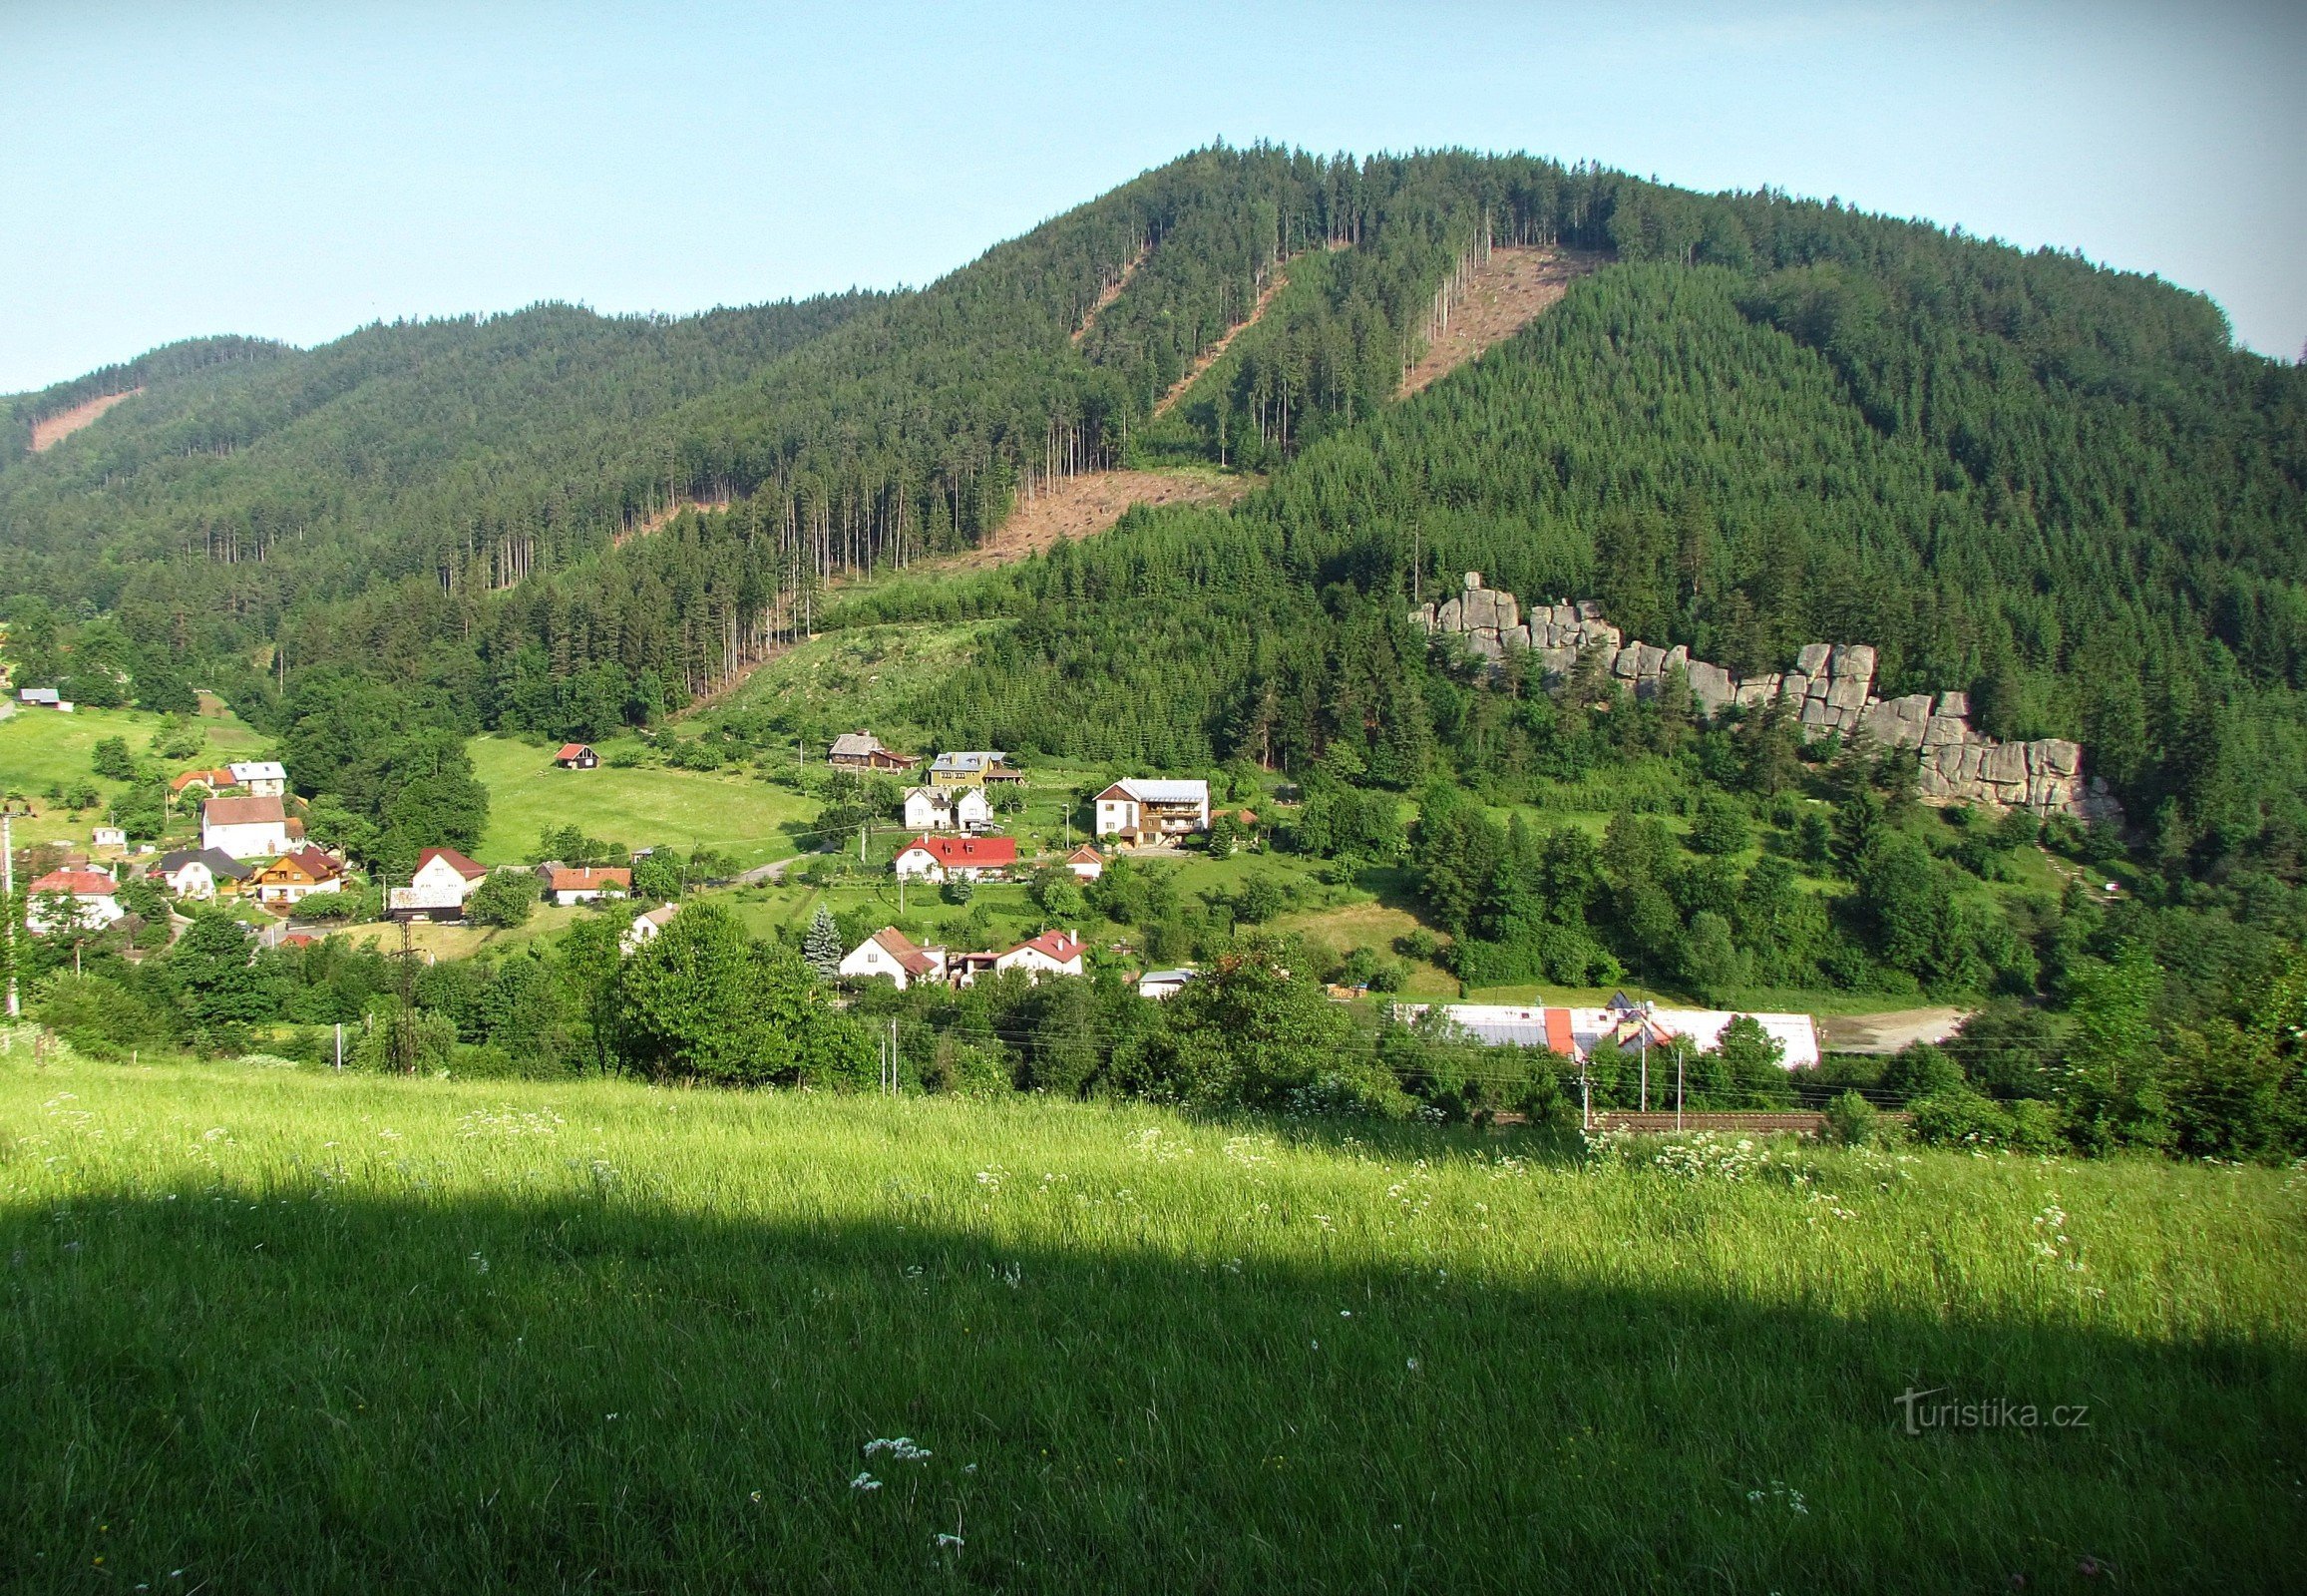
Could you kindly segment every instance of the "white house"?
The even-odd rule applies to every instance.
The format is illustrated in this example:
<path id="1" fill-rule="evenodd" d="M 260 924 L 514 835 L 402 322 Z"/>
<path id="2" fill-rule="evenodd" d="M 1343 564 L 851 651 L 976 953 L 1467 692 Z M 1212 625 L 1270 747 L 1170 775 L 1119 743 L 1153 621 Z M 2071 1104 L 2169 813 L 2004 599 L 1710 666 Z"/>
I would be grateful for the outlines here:
<path id="1" fill-rule="evenodd" d="M 53 870 L 30 884 L 25 912 L 26 929 L 34 935 L 44 935 L 65 928 L 76 915 L 81 926 L 102 930 L 123 919 L 127 911 L 118 902 L 117 885 L 111 875 L 100 870 Z"/>
<path id="2" fill-rule="evenodd" d="M 285 795 L 286 779 L 283 765 L 276 761 L 233 762 L 228 767 L 234 785 L 245 787 L 251 795 L 280 797 Z"/>
<path id="3" fill-rule="evenodd" d="M 678 912 L 678 903 L 668 903 L 635 918 L 620 940 L 620 951 L 627 956 L 637 952 L 658 937 Z"/>
<path id="4" fill-rule="evenodd" d="M 849 980 L 890 979 L 901 992 L 915 982 L 941 980 L 946 974 L 947 950 L 942 947 L 918 947 L 893 927 L 876 932 L 848 954 L 840 963 L 837 974 Z"/>
<path id="5" fill-rule="evenodd" d="M 251 876 L 250 869 L 219 849 L 174 851 L 162 856 L 153 869 L 173 894 L 184 899 L 205 901 L 214 897 L 221 881 L 244 882 Z"/>
<path id="6" fill-rule="evenodd" d="M 548 887 L 557 905 L 564 907 L 597 901 L 605 897 L 626 897 L 630 891 L 630 869 L 623 867 L 573 867 L 554 865 L 548 870 Z"/>
<path id="7" fill-rule="evenodd" d="M 1016 840 L 1004 837 L 923 835 L 899 852 L 892 864 L 897 876 L 943 883 L 951 877 L 973 881 L 1005 871 L 1016 863 Z"/>
<path id="8" fill-rule="evenodd" d="M 1101 878 L 1104 866 L 1103 856 L 1094 848 L 1085 844 L 1077 848 L 1064 859 L 1064 867 L 1080 881 L 1086 883 Z"/>
<path id="9" fill-rule="evenodd" d="M 1164 780 L 1133 778 L 1114 783 L 1094 798 L 1094 835 L 1132 846 L 1141 846 L 1210 829 L 1210 788 L 1206 780 Z"/>
<path id="10" fill-rule="evenodd" d="M 1189 969 L 1176 969 L 1144 972 L 1137 980 L 1137 991 L 1141 998 L 1154 1000 L 1164 1000 L 1174 996 L 1195 978 L 1196 972 Z"/>
<path id="11" fill-rule="evenodd" d="M 1079 976 L 1083 974 L 1083 957 L 1087 946 L 1071 931 L 1046 931 L 1041 934 L 1015 946 L 997 956 L 992 963 L 995 971 L 1022 970 L 1036 980 L 1045 975 Z"/>
<path id="12" fill-rule="evenodd" d="M 392 888 L 388 894 L 388 915 L 407 918 L 450 919 L 461 917 L 468 900 L 486 878 L 487 869 L 455 849 L 438 847 L 422 850 L 408 886 Z"/>
<path id="13" fill-rule="evenodd" d="M 92 845 L 99 848 L 125 848 L 128 842 L 125 829 L 115 826 L 99 826 L 92 829 Z"/>
<path id="14" fill-rule="evenodd" d="M 202 848 L 216 848 L 236 859 L 272 858 L 286 851 L 288 845 L 286 817 L 280 796 L 210 798 L 202 804 Z"/>
<path id="15" fill-rule="evenodd" d="M 991 823 L 991 808 L 983 787 L 971 787 L 945 789 L 923 786 L 909 789 L 905 795 L 905 817 L 908 828 L 920 832 L 943 831 L 980 831 Z"/>

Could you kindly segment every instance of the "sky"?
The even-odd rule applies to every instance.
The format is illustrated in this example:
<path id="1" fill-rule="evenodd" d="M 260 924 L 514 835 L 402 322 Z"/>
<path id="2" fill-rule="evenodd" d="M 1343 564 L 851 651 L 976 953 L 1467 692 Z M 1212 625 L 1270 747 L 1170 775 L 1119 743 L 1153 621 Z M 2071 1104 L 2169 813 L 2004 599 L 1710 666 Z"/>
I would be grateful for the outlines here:
<path id="1" fill-rule="evenodd" d="M 1362 154 L 1448 146 L 1586 160 L 1706 191 L 1770 186 L 2155 273 L 2216 298 L 2246 345 L 2291 360 L 2307 338 L 2307 5 L 2266 0 L 1695 4 L 1280 3 L 764 5 L 188 3 L 0 3 L 0 392 L 32 390 L 182 337 L 232 331 L 312 345 L 376 320 L 504 310 L 551 298 L 610 311 L 683 312 L 842 288 L 924 283 L 1059 211 L 1216 138 Z"/>

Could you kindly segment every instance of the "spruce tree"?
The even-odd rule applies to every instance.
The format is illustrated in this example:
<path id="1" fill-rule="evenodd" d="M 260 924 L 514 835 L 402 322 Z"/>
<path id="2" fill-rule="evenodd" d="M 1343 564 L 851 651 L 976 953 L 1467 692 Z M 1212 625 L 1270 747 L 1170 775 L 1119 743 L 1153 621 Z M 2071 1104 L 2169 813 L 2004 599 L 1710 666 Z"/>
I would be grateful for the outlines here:
<path id="1" fill-rule="evenodd" d="M 820 903 L 804 939 L 804 956 L 806 963 L 821 979 L 829 981 L 837 977 L 843 953 L 838 927 L 828 907 Z"/>

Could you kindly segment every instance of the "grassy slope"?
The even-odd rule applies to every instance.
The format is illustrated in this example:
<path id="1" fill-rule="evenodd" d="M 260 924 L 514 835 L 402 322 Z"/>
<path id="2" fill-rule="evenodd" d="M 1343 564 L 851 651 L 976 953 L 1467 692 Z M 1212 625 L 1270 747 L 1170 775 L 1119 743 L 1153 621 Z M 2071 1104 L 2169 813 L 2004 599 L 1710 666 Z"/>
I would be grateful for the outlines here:
<path id="1" fill-rule="evenodd" d="M 0 1508 L 0 1564 L 38 1588 L 271 1589 L 871 1587 L 1719 1589 L 2088 1589 L 2082 1559 L 2113 1563 L 2126 1589 L 2297 1587 L 2307 1575 L 2294 1450 L 2307 1418 L 2295 1285 L 2307 1256 L 2300 1182 L 2277 1171 L 1792 1152 L 1812 1173 L 1794 1185 L 1492 1160 L 1497 1141 L 1289 1142 L 1145 1108 L 660 1092 L 620 1083 L 418 1082 L 220 1067 L 30 1066 L 0 1058 L 0 1327 L 16 1377 L 0 1384 L 0 1449 L 16 1466 Z M 1903 1435 L 1894 1399 L 1908 1387 L 2090 1408 L 2088 1428 Z M 913 1463 L 862 1450 L 902 1433 L 933 1454 Z"/>
<path id="2" fill-rule="evenodd" d="M 760 666 L 728 700 L 700 717 L 709 720 L 719 711 L 777 709 L 794 725 L 815 725 L 819 742 L 839 731 L 870 728 L 904 752 L 934 753 L 920 744 L 922 727 L 906 717 L 905 710 L 926 688 L 968 661 L 977 640 L 1001 621 L 865 625 L 826 633 L 787 650 Z"/>
<path id="3" fill-rule="evenodd" d="M 96 743 L 109 736 L 121 736 L 139 762 L 154 762 L 149 743 L 164 717 L 138 711 L 81 709 L 70 715 L 23 710 L 0 721 L 0 792 L 23 792 L 34 805 L 31 819 L 19 818 L 16 829 L 19 845 L 62 840 L 86 848 L 92 826 L 102 821 L 105 808 L 124 790 L 124 784 L 94 776 L 89 762 Z M 169 767 L 171 771 L 255 757 L 261 752 L 262 739 L 236 718 L 203 718 L 208 744 L 207 753 Z M 83 780 L 91 782 L 103 797 L 99 807 L 76 816 L 40 796 L 55 782 L 70 787 Z M 189 836 L 196 830 L 197 809 L 180 807 L 175 831 Z"/>
<path id="4" fill-rule="evenodd" d="M 476 857 L 489 865 L 528 861 L 544 828 L 575 824 L 589 834 L 632 847 L 667 843 L 687 850 L 701 845 L 725 852 L 743 868 L 790 856 L 810 845 L 792 841 L 792 833 L 805 830 L 816 806 L 805 797 L 740 774 L 705 774 L 661 768 L 563 770 L 553 764 L 552 749 L 509 738 L 482 735 L 468 744 L 477 774 L 491 792 L 490 822 Z M 604 759 L 615 745 L 602 744 Z"/>

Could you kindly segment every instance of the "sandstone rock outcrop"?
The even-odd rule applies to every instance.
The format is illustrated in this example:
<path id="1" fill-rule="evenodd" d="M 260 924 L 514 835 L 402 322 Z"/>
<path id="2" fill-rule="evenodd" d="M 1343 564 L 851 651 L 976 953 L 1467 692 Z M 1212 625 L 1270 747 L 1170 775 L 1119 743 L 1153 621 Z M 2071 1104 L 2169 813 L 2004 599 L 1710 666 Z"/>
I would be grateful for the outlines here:
<path id="1" fill-rule="evenodd" d="M 1686 647 L 1664 648 L 1625 636 L 1604 617 L 1599 600 L 1564 600 L 1523 609 L 1513 595 L 1485 588 L 1479 573 L 1467 573 L 1458 596 L 1412 609 L 1409 619 L 1430 634 L 1458 634 L 1473 651 L 1502 667 L 1507 650 L 1528 651 L 1550 687 L 1562 685 L 1587 654 L 1595 653 L 1602 673 L 1647 698 L 1676 672 L 1685 677 L 1699 713 L 1711 719 L 1732 706 L 1751 709 L 1779 699 L 1796 718 L 1805 738 L 1864 733 L 1880 744 L 1915 749 L 1920 765 L 1918 788 L 1926 798 L 2027 809 L 2041 815 L 2068 814 L 2087 821 L 2117 821 L 2123 812 L 2102 778 L 2085 776 L 2080 745 L 2060 738 L 2004 744 L 1971 728 L 1967 695 L 1959 690 L 1881 698 L 1872 689 L 1879 656 L 1871 644 L 1812 642 L 1798 649 L 1792 670 L 1741 677 L 1722 666 L 1690 657 Z"/>

